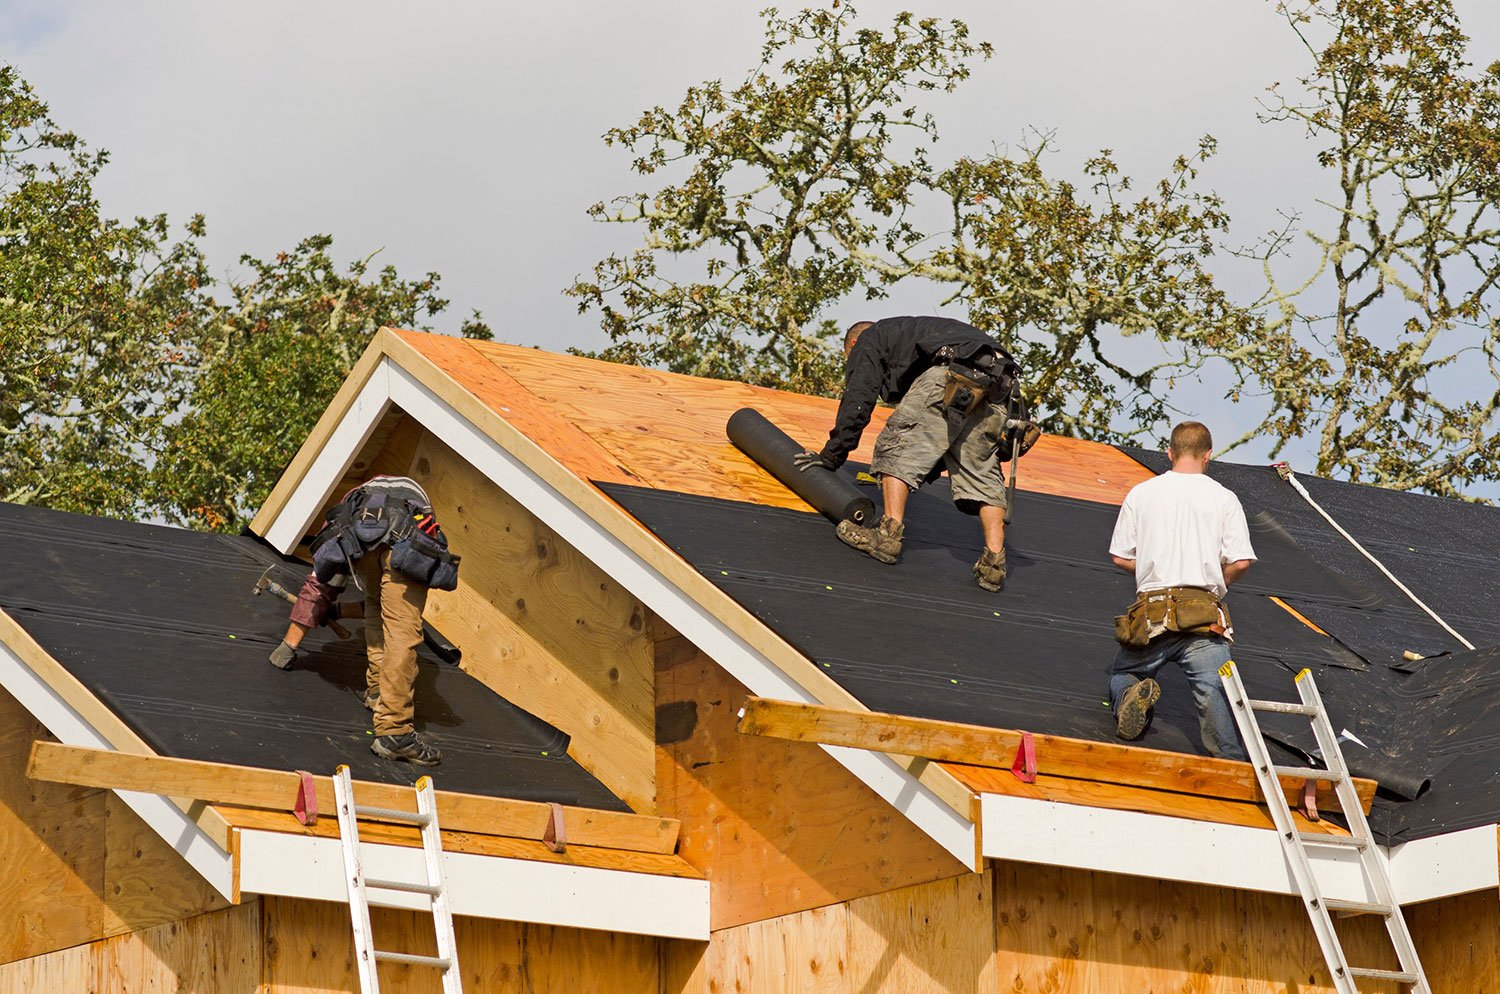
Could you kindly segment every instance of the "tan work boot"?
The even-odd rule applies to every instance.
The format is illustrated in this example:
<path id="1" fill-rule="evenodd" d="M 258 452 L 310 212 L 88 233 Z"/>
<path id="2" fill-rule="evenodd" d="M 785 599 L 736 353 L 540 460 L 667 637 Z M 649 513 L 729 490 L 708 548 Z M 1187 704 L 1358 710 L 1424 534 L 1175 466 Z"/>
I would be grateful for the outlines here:
<path id="1" fill-rule="evenodd" d="M 1125 692 L 1120 703 L 1117 716 L 1117 734 L 1119 738 L 1127 740 L 1139 739 L 1149 726 L 1154 705 L 1161 697 L 1161 688 L 1154 679 L 1147 678 L 1132 685 Z"/>
<path id="2" fill-rule="evenodd" d="M 884 563 L 895 564 L 900 556 L 904 534 L 904 524 L 886 516 L 882 516 L 875 527 L 863 527 L 849 520 L 840 522 L 836 530 L 838 537 L 846 544 Z"/>
<path id="3" fill-rule="evenodd" d="M 1006 559 L 1004 551 L 995 552 L 986 548 L 972 569 L 978 586 L 988 591 L 997 592 L 1002 589 L 1007 574 Z"/>

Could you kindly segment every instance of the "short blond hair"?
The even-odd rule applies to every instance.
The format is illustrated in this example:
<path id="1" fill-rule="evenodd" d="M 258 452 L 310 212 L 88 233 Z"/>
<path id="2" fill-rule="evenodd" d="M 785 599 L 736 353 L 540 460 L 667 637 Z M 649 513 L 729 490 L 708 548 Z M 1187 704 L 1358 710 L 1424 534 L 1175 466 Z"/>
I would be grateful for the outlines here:
<path id="1" fill-rule="evenodd" d="M 1209 453 L 1213 447 L 1212 435 L 1206 425 L 1195 421 L 1187 421 L 1174 426 L 1170 438 L 1169 447 L 1172 455 L 1200 458 Z"/>

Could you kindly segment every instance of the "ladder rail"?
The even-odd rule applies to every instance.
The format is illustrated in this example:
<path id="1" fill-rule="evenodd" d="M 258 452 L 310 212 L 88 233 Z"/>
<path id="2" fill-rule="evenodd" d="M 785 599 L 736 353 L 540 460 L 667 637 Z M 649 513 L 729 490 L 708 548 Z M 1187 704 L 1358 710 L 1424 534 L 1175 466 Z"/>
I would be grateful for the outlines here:
<path id="1" fill-rule="evenodd" d="M 441 972 L 443 994 L 462 994 L 462 976 L 459 968 L 454 928 L 443 863 L 443 854 L 434 785 L 430 777 L 423 776 L 415 786 L 416 812 L 356 806 L 349 767 L 339 766 L 333 779 L 359 981 L 362 994 L 379 994 L 378 962 L 430 967 Z M 425 880 L 419 881 L 367 878 L 362 868 L 358 818 L 363 815 L 383 820 L 403 821 L 419 828 Z M 369 890 L 417 894 L 428 897 L 435 933 L 438 956 L 383 950 L 375 948 L 369 906 L 404 907 L 370 895 Z"/>
<path id="2" fill-rule="evenodd" d="M 1401 972 L 1419 978 L 1413 984 L 1413 994 L 1428 994 L 1429 990 L 1413 940 L 1390 882 L 1388 857 L 1373 842 L 1373 836 L 1352 779 L 1347 776 L 1337 784 L 1336 793 L 1353 836 L 1369 842 L 1359 852 L 1365 879 L 1377 903 L 1393 910 L 1384 916 L 1386 929 L 1401 966 Z M 1342 751 L 1314 680 L 1309 670 L 1304 669 L 1297 677 L 1296 684 L 1303 702 L 1317 709 L 1317 717 L 1311 721 L 1323 756 L 1338 755 L 1342 764 Z"/>
<path id="3" fill-rule="evenodd" d="M 1374 841 L 1364 809 L 1311 671 L 1304 668 L 1295 679 L 1301 704 L 1250 700 L 1233 661 L 1220 669 L 1221 680 L 1279 835 L 1280 842 L 1339 994 L 1359 994 L 1356 978 L 1391 980 L 1409 986 L 1411 994 L 1432 994 L 1390 880 L 1387 856 Z M 1332 843 L 1296 830 L 1289 804 L 1279 786 L 1278 774 L 1305 775 L 1309 779 L 1330 781 L 1351 833 L 1350 839 Z M 1307 716 L 1327 770 L 1276 767 L 1271 761 L 1268 747 L 1255 716 L 1255 710 Z M 1399 970 L 1353 967 L 1348 962 L 1330 912 L 1381 915 L 1400 966 Z M 1355 849 L 1369 900 L 1351 901 L 1323 897 L 1307 851 L 1308 845 L 1328 845 Z"/>
<path id="4" fill-rule="evenodd" d="M 345 880 L 349 895 L 356 967 L 363 994 L 380 994 L 368 900 L 359 852 L 360 843 L 349 766 L 342 765 L 337 768 L 333 779 L 345 873 Z"/>
<path id="5" fill-rule="evenodd" d="M 1355 985 L 1332 919 L 1325 905 L 1309 860 L 1292 816 L 1254 712 L 1234 664 L 1230 661 L 1219 672 L 1233 712 L 1240 725 L 1245 747 L 1265 799 L 1292 874 L 1338 994 L 1360 994 Z"/>

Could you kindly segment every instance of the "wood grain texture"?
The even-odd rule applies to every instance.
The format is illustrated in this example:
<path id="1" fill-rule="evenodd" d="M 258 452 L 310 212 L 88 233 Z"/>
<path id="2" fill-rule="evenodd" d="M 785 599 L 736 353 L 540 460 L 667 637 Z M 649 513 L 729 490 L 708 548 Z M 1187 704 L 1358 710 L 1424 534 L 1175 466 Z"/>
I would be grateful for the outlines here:
<path id="1" fill-rule="evenodd" d="M 40 741 L 33 743 L 25 773 L 34 779 L 86 787 L 124 789 L 199 800 L 239 808 L 265 808 L 290 817 L 301 779 L 291 772 L 156 756 L 147 757 Z M 445 830 L 536 840 L 542 839 L 550 816 L 550 806 L 535 802 L 436 790 L 439 818 Z M 679 827 L 669 819 L 565 806 L 563 810 L 570 838 L 578 844 L 659 853 L 674 851 Z M 415 812 L 415 793 L 408 787 L 357 780 L 356 786 L 363 805 Z M 314 792 L 330 804 L 333 796 L 332 777 L 313 777 Z"/>
<path id="2" fill-rule="evenodd" d="M 1492 889 L 1419 904 L 1406 909 L 1406 917 L 1425 970 L 1435 994 L 1500 994 L 1500 895 Z"/>
<path id="3" fill-rule="evenodd" d="M 455 935 L 465 991 L 487 994 L 660 994 L 658 939 L 532 924 L 459 917 L 455 919 Z M 265 901 L 266 962 L 264 994 L 355 994 L 359 989 L 353 966 L 348 909 L 338 904 L 268 897 Z M 430 954 L 436 951 L 430 916 L 413 912 L 372 908 L 372 929 L 378 948 Z M 429 969 L 382 964 L 379 968 L 382 994 L 441 994 L 437 975 Z"/>
<path id="4" fill-rule="evenodd" d="M 571 735 L 570 755 L 636 811 L 652 811 L 654 800 L 652 653 L 645 608 L 615 581 L 435 437 L 426 434 L 417 448 L 410 474 L 428 491 L 453 550 L 463 557 L 458 590 L 430 592 L 427 619 L 464 649 L 463 668 L 507 699 Z"/>
<path id="5" fill-rule="evenodd" d="M 102 930 L 105 935 L 134 931 L 157 924 L 227 908 L 230 904 L 112 791 L 106 791 L 105 798 L 105 850 Z"/>
<path id="6" fill-rule="evenodd" d="M 103 939 L 0 966 L 0 994 L 199 994 L 260 994 L 263 949 L 260 902 L 250 903 Z"/>
<path id="7" fill-rule="evenodd" d="M 750 698 L 737 726 L 742 733 L 897 753 L 963 765 L 950 768 L 956 777 L 979 791 L 974 782 L 1007 775 L 1023 737 L 1021 731 L 802 703 Z M 1258 781 L 1250 764 L 1037 733 L 1034 737 L 1038 770 L 1051 775 L 1246 801 L 1261 798 Z M 1301 798 L 1302 780 L 1287 777 L 1282 784 L 1289 803 L 1296 804 Z M 1355 779 L 1366 812 L 1375 794 L 1375 781 Z M 1332 807 L 1336 802 L 1331 785 L 1320 784 L 1320 797 Z"/>
<path id="8" fill-rule="evenodd" d="M 711 922 L 714 929 L 765 919 L 964 872 L 962 865 L 823 751 L 780 741 L 741 736 L 734 730 L 735 714 L 748 695 L 744 687 L 686 641 L 673 634 L 657 646 L 658 802 L 661 813 L 683 822 L 681 854 L 711 880 Z"/>
<path id="9" fill-rule="evenodd" d="M 580 845 L 571 840 L 563 853 L 554 853 L 541 841 L 445 830 L 441 831 L 445 851 L 466 853 L 563 865 L 635 872 L 702 880 L 701 873 L 677 855 Z M 237 828 L 279 832 L 325 838 L 338 838 L 337 820 L 327 814 L 311 826 L 303 826 L 289 813 L 226 806 L 219 809 Z M 421 844 L 417 830 L 408 826 L 361 821 L 361 837 L 364 841 L 418 848 Z"/>
<path id="10" fill-rule="evenodd" d="M 996 953 L 991 872 L 970 874 L 855 900 L 848 905 L 849 931 L 848 969 L 852 991 L 910 994 L 948 994 L 953 991 L 997 991 Z"/>

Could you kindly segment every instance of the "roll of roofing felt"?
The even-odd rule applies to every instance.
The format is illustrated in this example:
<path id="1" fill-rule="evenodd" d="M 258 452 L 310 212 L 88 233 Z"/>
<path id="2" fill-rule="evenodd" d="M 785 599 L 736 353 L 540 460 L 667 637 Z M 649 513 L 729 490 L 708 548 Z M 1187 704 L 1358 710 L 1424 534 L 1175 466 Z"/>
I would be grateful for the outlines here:
<path id="1" fill-rule="evenodd" d="M 797 495 L 834 522 L 851 520 L 858 524 L 872 525 L 876 518 L 874 502 L 859 492 L 853 484 L 835 472 L 818 466 L 802 471 L 793 464 L 793 457 L 806 450 L 754 408 L 743 408 L 730 417 L 726 427 L 728 438 L 739 449 Z"/>

